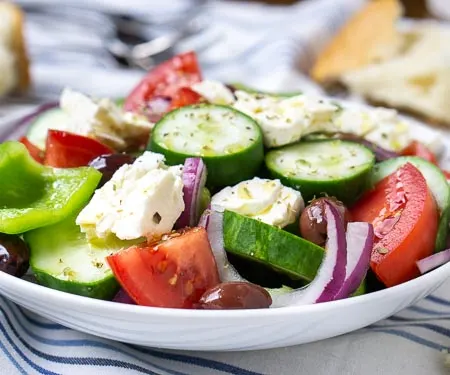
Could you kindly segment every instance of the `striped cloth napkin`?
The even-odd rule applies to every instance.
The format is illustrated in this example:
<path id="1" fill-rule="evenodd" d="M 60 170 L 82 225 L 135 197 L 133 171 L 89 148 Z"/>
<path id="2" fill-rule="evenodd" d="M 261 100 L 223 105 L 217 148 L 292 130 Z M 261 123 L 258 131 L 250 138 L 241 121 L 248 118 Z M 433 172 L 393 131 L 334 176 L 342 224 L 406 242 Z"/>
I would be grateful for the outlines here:
<path id="1" fill-rule="evenodd" d="M 446 283 L 432 296 L 392 317 L 364 329 L 339 337 L 301 346 L 250 352 L 183 352 L 136 347 L 95 337 L 66 328 L 35 315 L 0 297 L 0 374 L 4 375 L 21 374 L 131 374 L 212 375 L 226 374 L 247 375 L 272 374 L 294 375 L 357 374 L 448 374 L 446 349 L 450 346 L 450 283 Z M 200 55 L 207 77 L 229 81 L 242 81 L 264 89 L 299 89 L 312 92 L 321 91 L 298 71 L 306 70 L 325 41 L 365 0 L 315 0 L 301 2 L 291 7 L 272 7 L 269 12 L 265 6 L 222 1 L 213 2 L 208 11 L 212 27 L 205 35 L 183 42 L 177 47 L 179 51 L 194 48 L 203 42 L 200 38 L 208 38 L 212 46 Z M 48 33 L 51 28 L 42 28 L 38 21 L 31 19 L 27 27 L 30 49 L 34 57 L 33 75 L 35 79 L 34 100 L 57 98 L 62 86 L 70 86 L 96 96 L 120 96 L 129 91 L 143 73 L 138 71 L 119 69 L 111 59 L 106 57 L 100 39 L 84 38 L 83 31 L 50 37 Z M 9 132 L 16 119 L 35 105 L 34 101 L 15 103 L 0 104 L 0 138 Z M 110 1 L 108 11 L 123 12 L 123 2 Z M 75 1 L 105 10 L 103 1 Z M 22 4 L 37 1 L 21 0 Z M 139 1 L 133 9 L 139 11 Z"/>

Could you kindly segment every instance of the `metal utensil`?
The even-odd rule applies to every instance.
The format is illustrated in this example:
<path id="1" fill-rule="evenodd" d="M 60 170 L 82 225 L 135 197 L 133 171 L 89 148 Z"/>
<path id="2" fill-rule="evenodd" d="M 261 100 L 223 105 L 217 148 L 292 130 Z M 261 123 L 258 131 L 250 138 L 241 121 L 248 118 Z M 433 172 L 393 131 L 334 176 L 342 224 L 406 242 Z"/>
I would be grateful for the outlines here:
<path id="1" fill-rule="evenodd" d="M 177 43 L 185 39 L 199 34 L 205 31 L 208 25 L 206 18 L 202 14 L 202 9 L 197 9 L 196 12 L 192 12 L 184 21 L 179 23 L 176 27 L 165 25 L 162 31 L 152 38 L 147 35 L 149 29 L 148 25 L 139 25 L 139 20 L 134 20 L 125 24 L 118 24 L 117 32 L 115 36 L 105 41 L 106 47 L 111 54 L 120 61 L 125 61 L 128 65 L 137 66 L 147 70 L 159 62 L 164 60 L 173 55 L 173 49 Z M 129 39 L 136 39 L 137 43 L 130 42 Z"/>
<path id="2" fill-rule="evenodd" d="M 208 0 L 192 0 L 192 7 L 183 14 L 176 17 L 174 15 L 159 19 L 130 14 L 112 14 L 79 6 L 67 5 L 56 7 L 45 3 L 37 4 L 24 2 L 23 8 L 31 20 L 35 23 L 45 26 L 52 22 L 52 31 L 56 36 L 60 29 L 74 25 L 81 27 L 84 32 L 92 32 L 92 38 L 99 38 L 101 47 L 78 44 L 58 44 L 58 40 L 54 43 L 55 47 L 52 52 L 56 54 L 69 53 L 90 54 L 91 56 L 100 55 L 105 64 L 111 64 L 104 52 L 107 51 L 114 59 L 114 63 L 148 69 L 159 62 L 173 55 L 173 49 L 177 43 L 185 39 L 199 34 L 207 28 L 207 18 L 202 16 Z M 45 48 L 33 48 L 36 54 L 48 53 L 48 44 Z"/>

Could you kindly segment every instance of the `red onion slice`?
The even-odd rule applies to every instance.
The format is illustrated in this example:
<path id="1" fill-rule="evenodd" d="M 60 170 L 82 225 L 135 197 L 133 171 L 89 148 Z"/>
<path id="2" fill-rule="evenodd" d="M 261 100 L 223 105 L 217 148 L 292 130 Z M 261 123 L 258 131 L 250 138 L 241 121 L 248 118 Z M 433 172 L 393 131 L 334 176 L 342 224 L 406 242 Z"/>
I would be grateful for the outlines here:
<path id="1" fill-rule="evenodd" d="M 55 108 L 59 106 L 59 102 L 50 102 L 41 105 L 36 109 L 27 115 L 22 117 L 16 121 L 14 121 L 7 126 L 2 127 L 0 134 L 0 143 L 8 139 L 16 139 L 20 136 L 25 133 L 26 128 L 39 116 L 43 113 Z"/>
<path id="2" fill-rule="evenodd" d="M 326 255 L 314 280 L 306 287 L 292 291 L 288 289 L 267 289 L 271 295 L 273 302 L 272 307 L 293 306 L 332 301 L 347 297 L 356 290 L 364 278 L 369 267 L 370 257 L 373 246 L 373 228 L 371 224 L 361 222 L 348 224 L 346 234 L 343 219 L 338 210 L 332 205 L 326 202 L 325 213 L 327 224 L 327 234 Z M 208 236 L 218 269 L 221 282 L 238 281 L 246 281 L 229 262 L 224 246 L 223 231 L 223 213 L 209 209 L 201 217 L 199 225 L 206 227 Z"/>
<path id="3" fill-rule="evenodd" d="M 199 220 L 198 225 L 198 226 L 203 227 L 206 229 L 207 229 L 209 223 L 209 219 L 211 212 L 211 206 L 209 205 L 207 209 L 204 211 Z"/>
<path id="4" fill-rule="evenodd" d="M 146 106 L 143 112 L 151 122 L 155 123 L 159 121 L 169 110 L 171 103 L 171 98 L 163 96 L 156 96 L 147 102 Z"/>
<path id="5" fill-rule="evenodd" d="M 445 250 L 427 257 L 416 262 L 417 266 L 419 269 L 421 274 L 427 273 L 428 272 L 450 261 L 450 249 L 446 249 L 448 250 Z"/>
<path id="6" fill-rule="evenodd" d="M 376 160 L 379 162 L 390 159 L 395 158 L 401 156 L 397 153 L 386 149 L 362 137 L 355 134 L 349 133 L 340 132 L 336 132 L 331 134 L 324 133 L 318 133 L 310 135 L 314 139 L 318 134 L 319 138 L 321 134 L 325 135 L 325 139 L 338 139 L 345 140 L 361 144 L 366 147 L 370 149 L 375 155 Z"/>
<path id="7" fill-rule="evenodd" d="M 344 140 L 347 140 L 359 143 L 368 148 L 374 153 L 377 161 L 379 162 L 390 159 L 395 158 L 400 156 L 399 154 L 393 151 L 388 150 L 381 147 L 372 142 L 360 137 L 353 134 L 347 133 L 336 133 L 336 138 Z"/>
<path id="8" fill-rule="evenodd" d="M 185 205 L 185 209 L 177 221 L 176 228 L 192 227 L 197 225 L 200 215 L 200 207 L 202 190 L 205 186 L 207 174 L 206 166 L 201 158 L 188 158 L 185 160 L 182 178 L 184 186 L 183 189 L 183 197 Z"/>
<path id="9" fill-rule="evenodd" d="M 232 264 L 228 260 L 224 246 L 223 229 L 223 213 L 206 209 L 199 222 L 204 225 L 207 231 L 208 237 L 216 262 L 221 282 L 243 281 L 247 281 L 241 276 L 239 274 Z"/>
<path id="10" fill-rule="evenodd" d="M 134 305 L 136 304 L 135 302 L 128 294 L 124 289 L 120 289 L 119 291 L 113 299 L 113 302 L 121 303 L 126 304 L 130 304 Z"/>
<path id="11" fill-rule="evenodd" d="M 355 222 L 347 224 L 346 242 L 347 240 L 347 258 L 346 275 L 344 283 L 340 291 L 335 297 L 335 299 L 339 299 L 346 298 L 355 292 L 365 277 L 369 267 L 371 254 L 373 247 L 374 234 L 372 225 L 364 222 Z"/>
<path id="12" fill-rule="evenodd" d="M 273 307 L 290 306 L 302 305 L 316 303 L 325 302 L 334 300 L 344 285 L 346 273 L 347 255 L 347 248 L 344 223 L 339 211 L 332 205 L 327 202 L 325 204 L 325 215 L 327 222 L 327 239 L 325 256 L 315 278 L 307 287 L 294 291 L 291 293 L 273 296 Z"/>

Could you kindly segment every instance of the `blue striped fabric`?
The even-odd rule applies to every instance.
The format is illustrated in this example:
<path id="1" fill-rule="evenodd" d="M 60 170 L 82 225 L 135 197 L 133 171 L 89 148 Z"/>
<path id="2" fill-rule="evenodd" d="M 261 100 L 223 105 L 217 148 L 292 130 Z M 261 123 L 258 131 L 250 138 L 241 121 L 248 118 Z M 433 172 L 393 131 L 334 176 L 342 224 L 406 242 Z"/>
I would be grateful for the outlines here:
<path id="1" fill-rule="evenodd" d="M 450 344 L 450 284 L 446 283 L 437 293 L 416 305 L 372 326 L 344 336 L 297 347 L 242 353 L 206 353 L 182 352 L 144 348 L 114 342 L 75 331 L 46 320 L 0 297 L 0 375 L 21 374 L 166 374 L 173 375 L 234 374 L 238 375 L 289 374 L 321 375 L 330 374 L 444 374 L 444 356 L 441 352 L 447 350 Z M 364 0 L 316 0 L 302 2 L 290 8 L 275 7 L 270 10 L 260 5 L 245 5 L 232 2 L 215 2 L 210 11 L 212 26 L 207 35 L 201 37 L 221 40 L 199 55 L 208 77 L 230 81 L 241 80 L 268 89 L 287 89 L 320 90 L 299 73 L 293 73 L 295 66 L 305 71 L 309 69 L 317 52 L 327 39 Z M 39 24 L 32 20 L 29 26 L 29 42 L 34 61 L 33 72 L 36 98 L 56 98 L 64 85 L 98 96 L 121 96 L 130 89 L 143 73 L 119 70 L 111 60 L 106 58 L 94 39 L 87 49 L 74 42 L 80 50 L 77 57 L 67 51 L 72 39 L 63 37 L 60 46 L 50 48 Z M 0 105 L 1 126 L 0 139 L 9 133 L 20 111 L 29 108 L 30 102 L 23 105 Z M 189 49 L 199 42 L 194 38 L 179 44 L 178 50 Z M 89 79 L 79 80 L 80 69 L 87 72 Z M 118 1 L 109 1 L 108 5 L 122 10 Z M 54 42 L 54 33 L 49 37 Z M 102 3 L 94 0 L 92 4 Z"/>
<path id="2" fill-rule="evenodd" d="M 281 365 L 284 369 L 283 374 L 295 374 L 295 368 L 301 367 L 304 358 L 299 356 L 285 356 L 283 352 L 293 353 L 297 352 L 305 354 L 315 350 L 316 343 L 280 350 L 249 352 L 244 354 L 222 353 L 217 354 L 190 353 L 143 348 L 110 341 L 74 331 L 46 320 L 27 311 L 0 297 L 0 348 L 4 354 L 0 362 L 3 374 L 41 374 L 112 373 L 123 374 L 130 373 L 184 375 L 189 374 L 226 374 L 247 375 L 274 374 Z M 409 348 L 408 351 L 397 350 L 391 365 L 397 370 L 403 361 L 420 362 L 425 355 L 436 358 L 436 366 L 443 365 L 444 359 L 439 360 L 440 352 L 448 349 L 450 340 L 450 299 L 444 297 L 450 284 L 446 284 L 434 295 L 426 298 L 417 305 L 403 311 L 399 314 L 359 331 L 337 338 L 321 342 L 324 351 L 333 346 L 333 340 L 338 342 L 334 345 L 344 347 L 354 340 L 372 342 L 374 348 L 370 355 L 376 352 L 376 346 L 381 344 L 390 348 Z M 363 362 L 368 353 L 361 350 L 349 354 L 358 356 Z M 271 357 L 278 356 L 278 362 L 263 361 L 268 352 Z M 418 359 L 411 355 L 411 350 L 420 353 L 422 357 Z M 285 361 L 280 365 L 280 357 Z"/>

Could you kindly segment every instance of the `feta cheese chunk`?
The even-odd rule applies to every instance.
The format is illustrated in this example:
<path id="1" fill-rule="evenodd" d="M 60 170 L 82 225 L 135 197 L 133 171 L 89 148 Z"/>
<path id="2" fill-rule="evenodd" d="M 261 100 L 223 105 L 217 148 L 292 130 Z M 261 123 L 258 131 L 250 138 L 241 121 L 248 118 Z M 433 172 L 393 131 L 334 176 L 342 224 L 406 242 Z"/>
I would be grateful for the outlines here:
<path id="1" fill-rule="evenodd" d="M 222 83 L 217 81 L 204 80 L 191 86 L 191 89 L 206 99 L 209 103 L 221 105 L 230 105 L 234 103 L 235 99 L 233 94 L 231 90 Z"/>
<path id="2" fill-rule="evenodd" d="M 408 146 L 412 140 L 410 129 L 409 125 L 399 117 L 397 111 L 389 109 L 377 108 L 371 112 L 372 118 L 376 125 L 365 136 L 366 139 L 386 149 L 394 151 L 399 151 Z"/>
<path id="3" fill-rule="evenodd" d="M 360 136 L 388 150 L 399 151 L 407 146 L 412 140 L 410 126 L 403 120 L 399 117 L 397 111 L 391 109 L 381 108 L 370 109 L 358 108 L 346 108 L 337 115 L 334 120 L 334 129 L 339 132 L 350 133 Z"/>
<path id="4" fill-rule="evenodd" d="M 324 132 L 328 133 L 339 132 L 350 133 L 364 138 L 388 150 L 398 151 L 407 146 L 412 141 L 410 125 L 400 117 L 397 111 L 384 108 L 362 108 L 351 107 L 341 108 L 332 103 L 329 99 L 304 95 L 299 95 L 286 98 L 236 91 L 237 100 L 233 106 L 237 109 L 255 119 L 263 131 L 265 146 L 271 148 L 285 145 L 296 142 L 306 135 L 317 132 Z"/>
<path id="5" fill-rule="evenodd" d="M 66 129 L 71 132 L 81 135 L 97 139 L 103 143 L 117 150 L 123 150 L 131 146 L 135 146 L 145 142 L 154 124 L 150 122 L 144 117 L 137 114 L 125 112 L 112 101 L 108 99 L 95 100 L 79 92 L 74 91 L 70 89 L 65 89 L 62 94 L 60 100 L 60 108 L 68 115 L 69 119 Z"/>
<path id="6" fill-rule="evenodd" d="M 170 167 L 165 165 L 163 155 L 150 152 L 146 152 L 130 165 L 123 165 L 103 187 L 97 190 L 88 205 L 81 211 L 76 220 L 82 232 L 86 233 L 89 238 L 105 238 L 111 235 L 123 240 L 130 240 L 142 237 L 157 237 L 171 231 L 176 221 L 184 210 L 182 173 L 183 165 Z"/>
<path id="7" fill-rule="evenodd" d="M 211 205 L 212 209 L 219 211 L 229 210 L 252 218 L 274 226 L 282 228 L 294 222 L 304 207 L 304 202 L 300 193 L 294 189 L 283 186 L 279 180 L 261 179 L 256 177 L 251 180 L 242 182 L 232 187 L 227 187 L 212 197 Z"/>
<path id="8" fill-rule="evenodd" d="M 261 127 L 264 137 L 264 142 L 267 147 L 277 147 L 292 143 L 300 140 L 303 135 L 325 128 L 329 128 L 333 125 L 331 121 L 334 113 L 338 111 L 338 107 L 322 99 L 300 95 L 286 98 L 282 97 L 249 93 L 242 91 L 236 91 L 235 93 L 237 100 L 234 105 L 235 108 L 255 119 Z"/>

